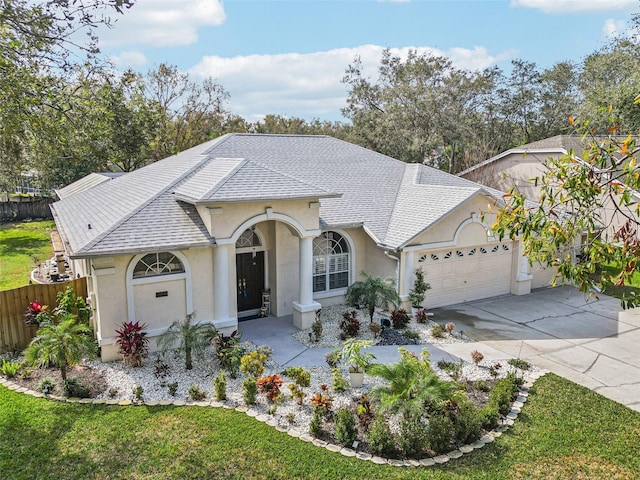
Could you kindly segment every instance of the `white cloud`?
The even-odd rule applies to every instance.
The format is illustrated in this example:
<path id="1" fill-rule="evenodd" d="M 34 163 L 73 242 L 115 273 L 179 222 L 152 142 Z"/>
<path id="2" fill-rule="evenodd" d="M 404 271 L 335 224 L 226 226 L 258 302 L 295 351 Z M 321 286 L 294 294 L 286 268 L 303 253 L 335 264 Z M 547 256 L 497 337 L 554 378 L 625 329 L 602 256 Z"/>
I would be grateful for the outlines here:
<path id="1" fill-rule="evenodd" d="M 546 13 L 572 13 L 585 12 L 604 11 L 627 10 L 637 7 L 637 0 L 511 0 L 510 7 L 518 7 L 538 9 Z"/>
<path id="2" fill-rule="evenodd" d="M 190 45 L 198 41 L 198 29 L 202 27 L 221 25 L 225 19 L 225 14 L 221 0 L 139 0 L 121 16 L 116 17 L 116 21 L 113 28 L 101 30 L 99 34 L 101 46 L 110 48 L 127 45 L 134 46 L 149 45 L 155 47 L 169 47 Z"/>
<path id="3" fill-rule="evenodd" d="M 602 31 L 604 37 L 608 39 L 617 38 L 626 35 L 629 31 L 629 27 L 626 21 L 622 20 L 609 19 L 604 22 Z"/>
<path id="4" fill-rule="evenodd" d="M 109 56 L 109 60 L 117 67 L 126 69 L 130 67 L 140 67 L 146 65 L 148 62 L 148 60 L 144 54 L 140 52 L 136 51 L 124 51 L 116 55 Z"/>
<path id="5" fill-rule="evenodd" d="M 346 88 L 341 82 L 347 67 L 357 55 L 361 58 L 365 75 L 375 78 L 384 48 L 376 45 L 365 45 L 353 48 L 344 48 L 305 54 L 292 53 L 269 55 L 254 55 L 225 58 L 217 56 L 206 56 L 188 72 L 197 77 L 213 77 L 229 91 L 231 98 L 229 105 L 230 110 L 250 120 L 255 120 L 266 114 L 278 114 L 301 117 L 309 119 L 314 117 L 332 119 L 338 119 L 338 110 L 346 105 Z M 391 49 L 391 53 L 405 59 L 410 48 L 423 53 L 448 56 L 456 67 L 475 70 L 487 68 L 499 61 L 514 57 L 516 52 L 508 51 L 492 57 L 483 46 L 470 49 L 454 48 L 449 53 L 426 47 L 405 47 L 400 49 Z"/>

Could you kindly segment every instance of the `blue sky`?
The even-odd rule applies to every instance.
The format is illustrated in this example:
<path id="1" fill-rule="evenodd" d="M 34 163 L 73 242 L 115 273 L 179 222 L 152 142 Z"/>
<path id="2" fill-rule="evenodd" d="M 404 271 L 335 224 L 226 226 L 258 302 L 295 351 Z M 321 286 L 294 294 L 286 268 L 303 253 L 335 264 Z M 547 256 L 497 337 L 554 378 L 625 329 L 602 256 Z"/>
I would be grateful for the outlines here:
<path id="1" fill-rule="evenodd" d="M 403 1 L 351 0 L 334 1 L 326 0 L 226 0 L 141 0 L 108 30 L 99 31 L 102 51 L 121 69 L 130 67 L 143 72 L 162 62 L 174 64 L 197 79 L 212 76 L 231 94 L 228 110 L 254 121 L 269 113 L 332 120 L 341 120 L 340 109 L 345 105 L 346 89 L 340 82 L 346 68 L 357 54 L 361 57 L 370 76 L 375 77 L 382 50 L 387 47 L 402 57 L 411 48 L 449 57 L 459 68 L 480 69 L 496 65 L 507 71 L 513 59 L 520 58 L 545 68 L 564 60 L 579 62 L 587 55 L 604 45 L 612 35 L 624 33 L 632 14 L 640 11 L 640 0 L 407 0 Z"/>

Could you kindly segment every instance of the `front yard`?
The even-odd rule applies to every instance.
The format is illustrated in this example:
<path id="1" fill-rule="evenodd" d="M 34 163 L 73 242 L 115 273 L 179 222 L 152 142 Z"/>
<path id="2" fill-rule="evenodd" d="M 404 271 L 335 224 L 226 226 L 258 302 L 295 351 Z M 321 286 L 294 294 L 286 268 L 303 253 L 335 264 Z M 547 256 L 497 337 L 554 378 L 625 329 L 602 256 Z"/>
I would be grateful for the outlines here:
<path id="1" fill-rule="evenodd" d="M 131 479 L 233 478 L 312 478 L 323 479 L 346 478 L 511 479 L 631 479 L 640 477 L 640 459 L 637 454 L 637 446 L 640 442 L 640 414 L 575 384 L 550 374 L 540 379 L 515 426 L 492 444 L 443 466 L 423 468 L 403 468 L 380 466 L 334 454 L 300 441 L 240 413 L 223 409 L 195 407 L 125 407 L 58 403 L 15 393 L 0 386 L 0 477 L 9 479 L 72 479 L 124 478 Z"/>

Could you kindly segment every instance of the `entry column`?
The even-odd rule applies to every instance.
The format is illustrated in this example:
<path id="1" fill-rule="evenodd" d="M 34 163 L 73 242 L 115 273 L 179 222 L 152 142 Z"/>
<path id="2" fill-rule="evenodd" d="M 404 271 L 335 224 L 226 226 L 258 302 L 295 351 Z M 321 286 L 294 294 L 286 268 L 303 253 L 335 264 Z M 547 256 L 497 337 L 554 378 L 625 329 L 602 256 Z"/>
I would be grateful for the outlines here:
<path id="1" fill-rule="evenodd" d="M 313 237 L 308 236 L 304 237 L 300 237 L 299 244 L 299 302 L 293 302 L 293 325 L 300 329 L 306 329 L 310 327 L 315 318 L 315 312 L 321 308 L 321 305 L 313 300 L 313 274 L 312 270 L 313 262 Z"/>
<path id="2" fill-rule="evenodd" d="M 213 294 L 214 306 L 213 310 L 214 316 L 213 323 L 216 328 L 232 327 L 237 326 L 237 318 L 231 315 L 230 310 L 231 285 L 235 285 L 235 282 L 230 282 L 230 257 L 234 254 L 235 248 L 235 244 L 219 244 L 214 247 L 213 270 L 214 276 Z"/>

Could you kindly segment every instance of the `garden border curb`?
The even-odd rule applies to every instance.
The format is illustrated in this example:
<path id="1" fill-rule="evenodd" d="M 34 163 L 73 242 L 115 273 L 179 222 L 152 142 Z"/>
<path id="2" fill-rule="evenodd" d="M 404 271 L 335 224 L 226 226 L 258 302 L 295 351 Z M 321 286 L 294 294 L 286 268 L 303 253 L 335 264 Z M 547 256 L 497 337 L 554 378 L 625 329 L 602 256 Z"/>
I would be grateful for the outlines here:
<path id="1" fill-rule="evenodd" d="M 67 403 L 102 405 L 135 406 L 186 406 L 220 408 L 231 409 L 244 414 L 270 426 L 292 437 L 326 450 L 364 461 L 370 461 L 375 464 L 384 464 L 400 467 L 424 467 L 448 463 L 450 460 L 460 458 L 492 442 L 513 426 L 529 396 L 529 392 L 536 380 L 547 374 L 548 370 L 541 370 L 526 375 L 527 379 L 519 389 L 518 397 L 511 403 L 511 409 L 496 428 L 484 435 L 473 444 L 463 445 L 447 453 L 432 457 L 427 457 L 419 460 L 413 459 L 408 460 L 390 459 L 377 456 L 320 440 L 298 430 L 281 427 L 275 420 L 272 415 L 261 414 L 247 406 L 240 406 L 234 407 L 218 401 L 201 401 L 188 403 L 184 400 L 136 402 L 128 400 L 81 399 L 72 397 L 67 398 L 55 395 L 47 395 L 21 386 L 8 379 L 0 378 L 0 384 L 13 391 L 26 394 L 35 397 Z"/>

